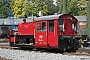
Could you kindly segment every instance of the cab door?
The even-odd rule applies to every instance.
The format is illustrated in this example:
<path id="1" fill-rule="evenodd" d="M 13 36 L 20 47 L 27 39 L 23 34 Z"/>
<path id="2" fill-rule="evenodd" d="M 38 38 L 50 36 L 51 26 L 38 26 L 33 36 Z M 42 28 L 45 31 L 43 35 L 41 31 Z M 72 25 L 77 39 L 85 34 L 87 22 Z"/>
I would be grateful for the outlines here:
<path id="1" fill-rule="evenodd" d="M 47 47 L 47 21 L 44 21 L 40 22 L 36 22 L 36 26 L 35 39 L 35 43 L 36 47 L 40 47 L 45 48 Z"/>
<path id="2" fill-rule="evenodd" d="M 54 47 L 55 45 L 55 39 L 54 41 L 55 37 L 55 29 L 54 20 L 49 20 L 48 23 L 48 44 L 50 47 Z"/>

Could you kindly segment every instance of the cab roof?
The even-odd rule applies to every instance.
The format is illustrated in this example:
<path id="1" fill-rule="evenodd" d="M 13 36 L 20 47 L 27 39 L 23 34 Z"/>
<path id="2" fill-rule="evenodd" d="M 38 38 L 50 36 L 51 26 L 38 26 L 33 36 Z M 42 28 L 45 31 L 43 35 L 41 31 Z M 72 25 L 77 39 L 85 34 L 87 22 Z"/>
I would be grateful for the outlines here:
<path id="1" fill-rule="evenodd" d="M 61 16 L 68 15 L 72 15 L 70 16 L 74 18 L 78 21 L 73 15 L 69 14 L 58 14 L 60 15 L 55 15 L 43 16 L 36 18 L 33 20 L 35 21 L 48 20 L 52 20 L 57 19 Z"/>
<path id="2" fill-rule="evenodd" d="M 62 14 L 59 15 L 55 15 L 43 16 L 33 19 L 36 21 L 43 20 L 49 20 L 58 19 L 60 15 L 61 17 Z"/>

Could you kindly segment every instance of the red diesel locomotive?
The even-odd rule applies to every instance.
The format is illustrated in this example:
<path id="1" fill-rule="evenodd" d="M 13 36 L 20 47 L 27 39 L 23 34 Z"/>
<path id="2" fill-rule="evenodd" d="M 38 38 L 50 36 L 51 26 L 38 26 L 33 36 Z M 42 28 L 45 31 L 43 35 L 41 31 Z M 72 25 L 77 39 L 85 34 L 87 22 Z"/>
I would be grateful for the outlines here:
<path id="1" fill-rule="evenodd" d="M 18 26 L 18 32 L 14 33 L 16 32 L 12 31 L 10 33 L 10 46 L 14 46 L 15 48 L 15 46 L 20 47 L 28 47 L 43 48 L 56 48 L 62 50 L 60 51 L 64 51 L 68 49 L 77 50 L 79 47 L 79 40 L 80 38 L 77 34 L 78 21 L 73 15 L 69 14 L 62 14 L 60 15 L 56 15 L 44 16 L 33 19 L 35 20 L 31 22 L 26 22 L 25 18 L 23 23 L 19 23 Z"/>

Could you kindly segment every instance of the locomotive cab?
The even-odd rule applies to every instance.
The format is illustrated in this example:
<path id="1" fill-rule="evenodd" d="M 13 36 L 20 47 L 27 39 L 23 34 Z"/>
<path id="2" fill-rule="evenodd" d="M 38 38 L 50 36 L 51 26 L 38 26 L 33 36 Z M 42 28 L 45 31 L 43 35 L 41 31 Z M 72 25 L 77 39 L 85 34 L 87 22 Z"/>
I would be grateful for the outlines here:
<path id="1" fill-rule="evenodd" d="M 36 47 L 47 48 L 57 48 L 61 50 L 62 51 L 64 51 L 70 49 L 74 50 L 78 49 L 78 45 L 79 43 L 78 42 L 79 38 L 77 34 L 77 30 L 78 20 L 74 17 L 73 16 L 68 14 L 66 14 L 58 16 L 57 20 L 56 18 L 52 19 L 53 18 L 49 19 L 45 19 L 45 18 L 44 16 L 45 21 L 44 19 L 43 21 L 39 19 L 40 20 L 36 20 L 36 26 L 35 39 L 35 43 Z M 54 15 L 53 17 L 55 17 Z"/>

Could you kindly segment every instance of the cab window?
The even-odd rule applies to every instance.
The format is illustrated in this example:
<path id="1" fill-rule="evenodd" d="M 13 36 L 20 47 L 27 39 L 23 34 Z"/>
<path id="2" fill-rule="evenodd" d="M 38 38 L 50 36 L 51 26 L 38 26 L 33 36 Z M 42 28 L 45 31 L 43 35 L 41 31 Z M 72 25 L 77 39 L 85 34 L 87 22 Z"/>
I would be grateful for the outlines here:
<path id="1" fill-rule="evenodd" d="M 38 32 L 39 31 L 46 31 L 46 22 L 37 22 L 36 27 Z"/>
<path id="2" fill-rule="evenodd" d="M 73 22 L 72 25 L 72 29 L 75 30 L 76 30 L 76 22 Z"/>
<path id="3" fill-rule="evenodd" d="M 59 27 L 61 32 L 65 31 L 64 30 L 64 20 L 60 18 L 59 21 Z"/>
<path id="4" fill-rule="evenodd" d="M 50 20 L 49 23 L 49 31 L 54 31 L 54 20 Z"/>

